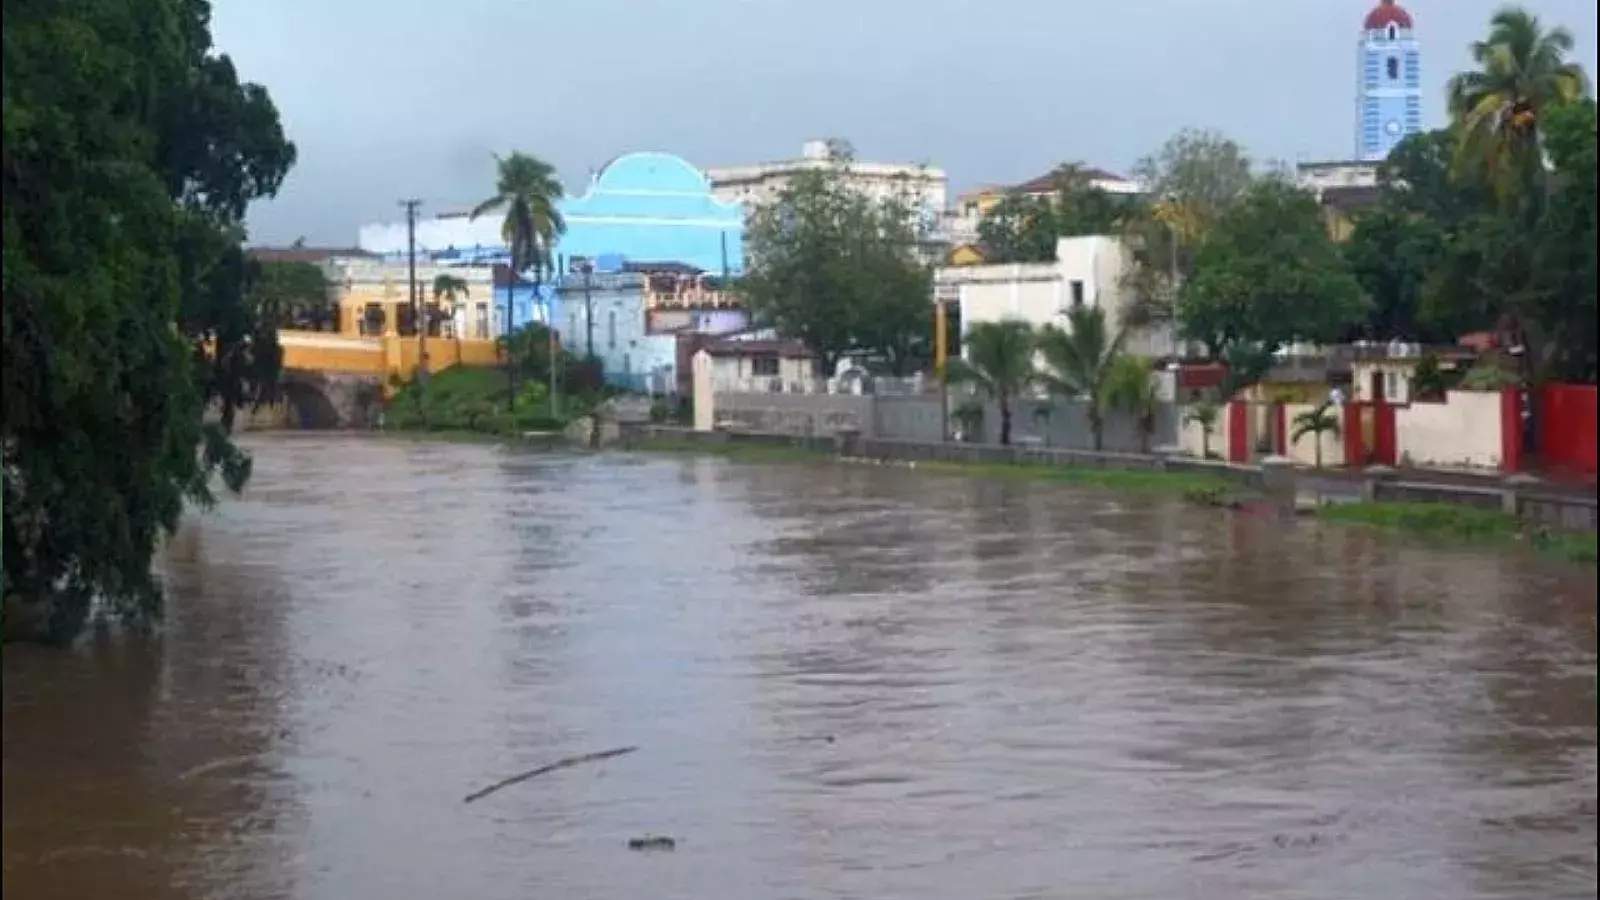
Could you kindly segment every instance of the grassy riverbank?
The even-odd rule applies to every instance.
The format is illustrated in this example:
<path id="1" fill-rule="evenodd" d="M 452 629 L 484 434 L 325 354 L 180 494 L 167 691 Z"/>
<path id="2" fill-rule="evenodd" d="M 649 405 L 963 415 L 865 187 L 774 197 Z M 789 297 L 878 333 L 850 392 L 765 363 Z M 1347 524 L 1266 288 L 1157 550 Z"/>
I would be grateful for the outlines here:
<path id="1" fill-rule="evenodd" d="M 513 404 L 507 404 L 508 387 L 504 370 L 471 368 L 457 366 L 431 376 L 425 388 L 419 391 L 415 384 L 405 386 L 392 399 L 387 407 L 384 426 L 386 431 L 425 434 L 432 438 L 455 437 L 509 437 L 531 431 L 561 431 L 570 419 L 565 415 L 559 418 L 551 416 L 548 391 L 542 383 L 522 381 Z M 562 398 L 573 408 L 562 412 L 577 412 L 577 398 Z"/>
<path id="2" fill-rule="evenodd" d="M 924 473 L 949 474 L 1052 483 L 1148 494 L 1178 494 L 1215 504 L 1250 493 L 1244 486 L 1223 477 L 1202 473 L 1144 469 L 1124 469 L 1084 466 L 1029 465 L 997 463 L 975 463 L 921 460 L 890 463 Z M 652 452 L 706 454 L 743 461 L 764 462 L 842 462 L 832 452 L 795 445 L 759 444 L 734 441 L 720 444 L 684 439 L 658 437 L 647 440 L 639 449 Z"/>
<path id="3" fill-rule="evenodd" d="M 1316 511 L 1319 519 L 1340 524 L 1376 527 L 1455 545 L 1530 546 L 1551 557 L 1577 563 L 1595 563 L 1597 542 L 1595 532 L 1568 532 L 1526 529 L 1513 517 L 1497 511 L 1442 503 L 1356 503 L 1333 504 Z M 1203 472 L 1074 466 L 920 461 L 895 463 L 922 473 L 963 475 L 1058 484 L 1142 494 L 1182 495 L 1193 503 L 1232 508 L 1259 498 L 1259 493 L 1227 477 Z M 830 451 L 795 445 L 730 442 L 721 444 L 659 436 L 648 440 L 637 449 L 652 452 L 713 455 L 738 461 L 840 463 Z"/>
<path id="4" fill-rule="evenodd" d="M 742 461 L 759 462 L 832 462 L 838 459 L 833 453 L 796 445 L 764 444 L 734 442 L 718 443 L 668 437 L 651 437 L 639 444 L 636 449 L 647 452 L 699 455 L 710 455 Z"/>
<path id="5" fill-rule="evenodd" d="M 1375 527 L 1459 545 L 1468 544 L 1485 546 L 1527 544 L 1550 556 L 1577 563 L 1595 563 L 1597 558 L 1597 537 L 1595 532 L 1566 532 L 1525 529 L 1514 517 L 1502 512 L 1441 503 L 1401 502 L 1359 502 L 1327 506 L 1318 512 L 1318 517 L 1328 521 Z"/>

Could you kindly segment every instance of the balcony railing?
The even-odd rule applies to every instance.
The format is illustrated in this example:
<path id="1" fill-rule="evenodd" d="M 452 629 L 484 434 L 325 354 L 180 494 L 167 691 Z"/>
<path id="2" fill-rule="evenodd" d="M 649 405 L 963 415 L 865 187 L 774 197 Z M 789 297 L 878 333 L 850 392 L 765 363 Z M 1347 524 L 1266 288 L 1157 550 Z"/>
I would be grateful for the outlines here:
<path id="1" fill-rule="evenodd" d="M 646 309 L 725 308 L 738 308 L 742 305 L 736 295 L 728 291 L 689 288 L 684 290 L 663 291 L 649 290 L 644 291 L 644 300 Z"/>

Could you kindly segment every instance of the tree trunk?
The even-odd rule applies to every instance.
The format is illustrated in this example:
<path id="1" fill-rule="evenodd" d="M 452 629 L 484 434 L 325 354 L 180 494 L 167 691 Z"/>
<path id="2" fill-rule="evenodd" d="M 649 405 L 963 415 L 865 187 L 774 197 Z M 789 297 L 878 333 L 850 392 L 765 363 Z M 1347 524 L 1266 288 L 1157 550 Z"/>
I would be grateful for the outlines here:
<path id="1" fill-rule="evenodd" d="M 1314 440 L 1314 464 L 1317 469 L 1323 468 L 1322 453 L 1321 432 L 1317 432 L 1313 434 Z"/>
<path id="2" fill-rule="evenodd" d="M 1211 457 L 1209 446 L 1210 429 L 1202 426 L 1202 459 L 1208 459 Z"/>
<path id="3" fill-rule="evenodd" d="M 1091 428 L 1093 449 L 1098 452 L 1102 450 L 1103 444 L 1103 422 L 1101 417 L 1098 413 L 1091 412 L 1089 416 L 1089 423 Z"/>
<path id="4" fill-rule="evenodd" d="M 1000 416 L 1000 444 L 1009 446 L 1011 442 L 1012 420 L 1012 409 L 1008 398 L 1002 396 L 998 401 Z"/>

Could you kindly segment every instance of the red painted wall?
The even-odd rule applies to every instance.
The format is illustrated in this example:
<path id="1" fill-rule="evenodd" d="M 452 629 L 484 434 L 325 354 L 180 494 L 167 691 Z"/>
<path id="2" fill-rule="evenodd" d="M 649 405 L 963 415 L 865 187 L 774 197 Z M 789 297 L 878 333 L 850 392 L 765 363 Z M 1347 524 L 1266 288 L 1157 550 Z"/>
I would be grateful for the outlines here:
<path id="1" fill-rule="evenodd" d="M 1395 407 L 1387 403 L 1350 402 L 1344 406 L 1345 416 L 1342 430 L 1344 441 L 1346 465 L 1357 467 L 1372 465 L 1396 466 L 1397 462 L 1397 428 Z M 1373 445 L 1369 456 L 1365 441 L 1364 423 L 1369 416 L 1373 423 Z"/>
<path id="2" fill-rule="evenodd" d="M 1229 462 L 1244 463 L 1250 462 L 1252 451 L 1247 420 L 1248 408 L 1244 402 L 1234 401 L 1227 404 L 1228 452 Z"/>
<path id="3" fill-rule="evenodd" d="M 1593 385 L 1565 384 L 1546 384 L 1539 397 L 1538 442 L 1540 461 L 1547 468 L 1591 475 L 1597 474 L 1597 387 Z"/>

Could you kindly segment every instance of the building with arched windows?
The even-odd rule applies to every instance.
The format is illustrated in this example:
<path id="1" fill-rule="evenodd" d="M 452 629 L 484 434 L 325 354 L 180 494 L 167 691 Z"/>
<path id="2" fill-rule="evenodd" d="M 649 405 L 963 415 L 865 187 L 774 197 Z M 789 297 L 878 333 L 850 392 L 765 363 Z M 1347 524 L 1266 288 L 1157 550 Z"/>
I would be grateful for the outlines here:
<path id="1" fill-rule="evenodd" d="M 1381 0 L 1364 18 L 1361 35 L 1358 89 L 1357 158 L 1366 161 L 1382 161 L 1405 137 L 1422 132 L 1421 54 L 1412 15 L 1394 0 Z"/>

